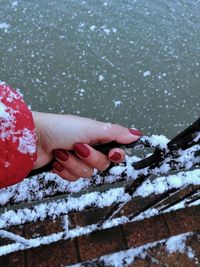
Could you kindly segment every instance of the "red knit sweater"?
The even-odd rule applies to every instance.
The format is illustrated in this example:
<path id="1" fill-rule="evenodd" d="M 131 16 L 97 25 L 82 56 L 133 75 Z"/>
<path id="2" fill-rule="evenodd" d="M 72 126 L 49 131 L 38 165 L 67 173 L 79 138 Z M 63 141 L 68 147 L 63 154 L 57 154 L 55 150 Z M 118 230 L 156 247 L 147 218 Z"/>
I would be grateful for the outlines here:
<path id="1" fill-rule="evenodd" d="M 32 114 L 23 100 L 20 94 L 14 91 L 9 87 L 3 84 L 0 84 L 0 188 L 9 186 L 19 182 L 23 180 L 33 167 L 34 163 L 36 159 L 36 141 L 35 128 L 33 120 Z"/>

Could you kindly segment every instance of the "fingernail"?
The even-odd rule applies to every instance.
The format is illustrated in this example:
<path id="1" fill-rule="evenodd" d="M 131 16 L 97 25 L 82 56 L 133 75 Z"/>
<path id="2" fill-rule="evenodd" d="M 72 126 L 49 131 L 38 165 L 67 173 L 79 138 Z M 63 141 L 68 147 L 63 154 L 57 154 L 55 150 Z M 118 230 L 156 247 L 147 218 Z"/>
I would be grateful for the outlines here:
<path id="1" fill-rule="evenodd" d="M 131 134 L 135 135 L 140 137 L 143 136 L 142 132 L 136 129 L 134 129 L 130 128 L 129 131 Z"/>
<path id="2" fill-rule="evenodd" d="M 58 172 L 60 172 L 64 170 L 64 168 L 61 163 L 57 162 L 56 161 L 53 165 L 53 169 Z"/>
<path id="3" fill-rule="evenodd" d="M 118 152 L 114 152 L 114 153 L 110 158 L 111 160 L 118 161 L 121 159 L 121 154 Z"/>
<path id="4" fill-rule="evenodd" d="M 68 153 L 62 150 L 57 149 L 57 150 L 54 151 L 54 154 L 56 158 L 62 161 L 67 161 L 69 157 Z"/>
<path id="5" fill-rule="evenodd" d="M 74 145 L 74 149 L 78 155 L 81 155 L 79 156 L 85 158 L 89 157 L 90 153 L 90 151 L 87 146 L 83 145 L 85 144 L 78 143 Z"/>

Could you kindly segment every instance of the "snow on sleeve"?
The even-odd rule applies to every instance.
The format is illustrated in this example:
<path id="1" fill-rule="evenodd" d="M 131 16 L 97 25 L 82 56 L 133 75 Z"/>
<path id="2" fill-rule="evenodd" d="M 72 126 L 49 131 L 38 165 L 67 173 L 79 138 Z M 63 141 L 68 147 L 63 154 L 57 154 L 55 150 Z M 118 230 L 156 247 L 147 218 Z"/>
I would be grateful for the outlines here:
<path id="1" fill-rule="evenodd" d="M 35 133 L 33 131 L 29 131 L 31 130 L 25 128 L 22 132 L 22 136 L 20 137 L 19 138 L 19 144 L 18 149 L 21 153 L 26 154 L 30 154 L 30 155 L 35 153 L 36 151 L 35 137 Z"/>
<path id="2" fill-rule="evenodd" d="M 13 142 L 16 142 L 18 140 L 19 143 L 18 147 L 18 151 L 24 154 L 28 154 L 32 155 L 36 152 L 35 131 L 32 131 L 26 128 L 22 130 L 15 130 L 16 124 L 15 114 L 19 112 L 14 110 L 10 107 L 8 107 L 0 101 L 0 138 L 3 140 L 7 139 L 11 137 L 12 137 Z M 11 91 L 6 99 L 10 104 L 14 99 L 19 99 L 19 95 L 14 92 Z"/>
<path id="3" fill-rule="evenodd" d="M 6 120 L 10 117 L 9 113 L 7 112 L 7 108 L 4 104 L 0 102 L 0 118 Z"/>
<path id="4" fill-rule="evenodd" d="M 10 138 L 13 135 L 15 126 L 14 110 L 12 108 L 8 107 L 1 102 L 0 103 L 0 138 L 3 140 Z"/>
<path id="5" fill-rule="evenodd" d="M 35 127 L 32 114 L 28 108 L 21 95 L 12 89 L 4 83 L 0 82 L 0 149 L 2 152 L 0 156 L 0 166 L 1 170 L 0 175 L 0 188 L 7 187 L 12 185 L 23 180 L 31 170 L 37 157 L 36 148 L 36 138 Z M 23 165 L 23 169 L 18 167 Z"/>

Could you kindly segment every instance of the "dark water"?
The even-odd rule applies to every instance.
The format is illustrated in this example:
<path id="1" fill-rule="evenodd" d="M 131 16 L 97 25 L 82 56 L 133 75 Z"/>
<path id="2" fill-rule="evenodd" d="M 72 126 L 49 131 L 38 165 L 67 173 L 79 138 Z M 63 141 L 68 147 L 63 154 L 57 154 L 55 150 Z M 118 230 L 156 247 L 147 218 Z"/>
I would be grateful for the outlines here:
<path id="1" fill-rule="evenodd" d="M 161 133 L 171 136 L 185 127 L 200 115 L 200 1 L 194 0 L 138 0 L 133 1 L 125 0 L 106 1 L 96 0 L 85 1 L 81 0 L 17 0 L 0 0 L 0 79 L 16 88 L 20 88 L 24 95 L 27 103 L 31 104 L 32 109 L 49 112 L 70 113 L 119 123 L 129 126 L 134 126 L 143 130 L 146 134 Z"/>

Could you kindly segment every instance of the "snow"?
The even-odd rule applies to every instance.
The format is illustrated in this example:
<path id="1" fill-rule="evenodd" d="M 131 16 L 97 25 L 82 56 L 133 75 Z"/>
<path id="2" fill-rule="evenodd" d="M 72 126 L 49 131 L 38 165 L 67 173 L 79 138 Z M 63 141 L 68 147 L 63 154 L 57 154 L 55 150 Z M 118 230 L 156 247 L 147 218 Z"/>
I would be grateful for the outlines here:
<path id="1" fill-rule="evenodd" d="M 162 149 L 166 149 L 167 148 L 167 144 L 170 140 L 165 136 L 161 135 L 153 135 L 150 137 L 145 136 L 140 139 L 145 142 L 146 141 L 148 141 L 151 145 L 153 147 L 158 147 Z"/>
<path id="2" fill-rule="evenodd" d="M 130 200 L 130 195 L 125 194 L 123 186 L 119 188 L 111 189 L 105 192 L 94 192 L 81 195 L 82 196 L 70 197 L 70 196 L 65 199 L 55 200 L 49 203 L 44 203 L 38 204 L 29 209 L 30 208 L 26 208 L 15 210 L 6 210 L 1 214 L 0 219 L 0 228 L 9 227 L 7 226 L 16 225 L 30 221 L 34 221 L 38 219 L 43 220 L 47 217 L 52 217 L 54 218 L 62 214 L 66 214 L 73 211 L 79 211 L 84 209 L 87 207 L 98 207 L 102 208 L 113 204 L 122 201 L 126 201 Z M 122 217 L 113 219 L 109 221 L 106 221 L 103 225 L 95 224 L 84 227 L 80 227 L 78 226 L 74 229 L 67 231 L 68 227 L 68 221 L 65 222 L 64 227 L 65 230 L 56 234 L 50 235 L 46 237 L 41 237 L 28 240 L 28 247 L 34 247 L 38 246 L 42 244 L 48 244 L 56 241 L 61 239 L 74 238 L 78 236 L 85 235 L 93 232 L 99 229 L 105 229 L 122 224 L 130 221 L 127 217 L 122 216 Z M 0 250 L 0 255 L 3 255 L 16 250 L 27 248 L 27 245 L 23 245 L 20 243 L 9 245 Z M 134 221 L 138 220 L 142 220 L 158 214 L 160 210 L 156 209 L 151 209 L 136 217 Z M 180 207 L 173 207 L 173 210 L 175 210 Z M 189 252 L 192 256 L 192 252 L 188 250 L 188 254 Z M 149 193 L 152 193 L 151 189 Z M 28 194 L 25 191 L 24 194 Z M 67 220 L 66 215 L 65 218 Z"/>
<path id="3" fill-rule="evenodd" d="M 36 151 L 36 138 L 34 130 L 30 130 L 26 128 L 18 129 L 16 129 L 16 114 L 17 114 L 22 111 L 18 109 L 18 104 L 15 109 L 12 108 L 2 102 L 6 100 L 6 103 L 11 103 L 15 100 L 19 100 L 23 102 L 22 98 L 21 100 L 21 95 L 11 90 L 10 89 L 10 88 L 5 85 L 5 90 L 4 88 L 2 94 L 0 97 L 0 139 L 5 141 L 7 138 L 7 140 L 12 139 L 13 143 L 18 142 L 18 151 L 24 154 L 28 154 L 33 155 Z M 6 167 L 8 167 L 9 161 Z"/>
<path id="4" fill-rule="evenodd" d="M 8 23 L 4 22 L 0 22 L 0 29 L 5 29 L 6 30 L 10 28 L 10 25 Z"/>
<path id="5" fill-rule="evenodd" d="M 18 5 L 18 1 L 15 1 L 10 4 L 14 7 L 17 7 Z"/>
<path id="6" fill-rule="evenodd" d="M 194 258 L 195 256 L 191 248 L 186 246 L 186 241 L 188 236 L 191 236 L 191 233 L 187 234 L 185 234 L 174 236 L 168 239 L 166 243 L 166 247 L 169 253 L 179 252 L 180 253 L 187 253 L 188 257 L 190 258 Z"/>
<path id="7" fill-rule="evenodd" d="M 146 181 L 139 187 L 135 193 L 135 196 L 143 196 L 145 197 L 152 194 L 159 194 L 164 192 L 173 188 L 180 188 L 189 185 L 199 185 L 200 183 L 200 169 L 196 169 L 188 172 L 180 172 L 176 174 L 167 176 L 159 177 L 158 177 L 152 181 L 148 180 Z"/>
<path id="8" fill-rule="evenodd" d="M 4 230 L 0 230 L 0 236 L 3 238 L 7 238 L 12 240 L 16 242 L 19 242 L 25 245 L 29 244 L 28 243 L 28 240 L 27 240 L 24 238 L 16 234 L 14 234 L 10 232 Z"/>
<path id="9" fill-rule="evenodd" d="M 8 110 L 7 112 L 7 108 L 1 101 L 0 104 L 0 119 L 5 119 L 3 120 L 8 119 L 10 118 L 10 116 Z"/>
<path id="10" fill-rule="evenodd" d="M 143 72 L 143 76 L 146 77 L 151 75 L 151 72 L 148 70 Z"/>
<path id="11" fill-rule="evenodd" d="M 19 91 L 19 90 L 18 88 L 17 93 L 13 92 L 15 91 L 9 91 L 8 95 L 6 99 L 7 102 L 10 103 L 14 100 L 21 99 L 19 98 L 23 96 L 22 95 Z"/>
<path id="12" fill-rule="evenodd" d="M 107 255 L 105 255 L 95 259 L 92 259 L 92 263 L 93 263 L 95 267 L 97 262 L 98 265 L 98 263 L 102 266 L 108 266 L 119 267 L 124 266 L 122 267 L 127 267 L 134 262 L 136 258 L 143 259 L 147 257 L 158 264 L 160 263 L 154 258 L 153 259 L 150 252 L 149 254 L 149 249 L 157 247 L 161 245 L 166 245 L 166 249 L 170 254 L 176 252 L 182 253 L 187 253 L 188 257 L 190 258 L 194 258 L 195 256 L 194 252 L 192 251 L 191 247 L 187 246 L 185 242 L 186 242 L 189 237 L 193 235 L 192 231 L 184 234 L 174 236 L 167 239 L 164 239 L 146 244 L 139 247 L 133 248 L 126 250 Z M 71 265 L 71 267 L 81 267 L 83 263 L 77 263 L 79 264 Z"/>
<path id="13" fill-rule="evenodd" d="M 44 203 L 35 205 L 33 209 L 26 208 L 13 211 L 12 210 L 4 211 L 0 216 L 0 228 L 17 224 L 19 224 L 33 220 L 34 221 L 38 219 L 43 220 L 48 216 L 52 217 L 58 216 L 64 212 L 65 214 L 74 211 L 79 211 L 84 209 L 87 207 L 96 207 L 101 208 L 109 206 L 115 203 L 127 202 L 131 199 L 130 195 L 125 193 L 125 187 L 119 187 L 110 189 L 104 192 L 93 192 L 84 194 L 80 196 L 71 196 L 64 198 L 66 199 L 55 200 L 49 203 Z M 167 183 L 174 180 L 174 175 L 166 177 L 159 177 L 155 180 L 146 182 L 146 187 L 144 183 L 139 187 L 133 197 L 141 196 L 145 197 L 152 194 L 157 194 L 162 193 L 168 190 L 174 186 L 176 187 L 173 182 Z M 196 169 L 198 170 L 189 171 L 185 173 L 180 173 L 178 177 L 179 177 L 181 182 L 179 186 L 190 185 L 188 184 L 199 185 L 200 183 L 200 170 Z M 150 209 L 137 217 L 133 220 L 140 220 L 146 217 L 149 217 L 159 213 L 159 209 Z M 21 196 L 17 197 L 22 199 L 26 197 L 28 193 L 28 189 L 22 187 Z M 8 197 L 4 189 L 4 194 L 2 194 L 1 201 L 5 203 Z M 110 223 L 110 225 L 120 222 L 114 219 Z M 36 182 L 35 191 L 37 192 L 38 188 Z M 126 218 L 122 218 L 122 220 L 127 220 Z M 184 202 L 182 205 L 184 206 Z"/>
<path id="14" fill-rule="evenodd" d="M 12 186 L 7 189 L 0 189 L 0 204 L 4 206 L 9 199 L 13 199 L 17 203 L 24 201 L 29 201 L 41 199 L 45 197 L 60 193 L 75 193 L 92 187 L 92 185 L 111 184 L 124 179 L 128 181 L 131 181 L 135 179 L 140 175 L 145 175 L 149 174 L 158 175 L 168 173 L 170 167 L 167 161 L 159 168 L 153 170 L 148 168 L 143 169 L 138 171 L 133 168 L 132 164 L 141 159 L 132 155 L 132 157 L 126 156 L 126 164 L 121 164 L 110 169 L 110 172 L 103 176 L 99 173 L 95 173 L 91 180 L 82 178 L 77 181 L 72 183 L 62 179 L 58 176 L 52 173 L 47 173 L 27 179 L 25 179 L 20 183 Z M 165 175 L 161 177 L 156 177 L 153 181 L 147 180 L 138 188 L 133 197 L 140 196 L 147 196 L 151 194 L 157 194 L 173 188 L 178 188 L 192 184 L 199 185 L 200 170 L 196 169 L 188 172 L 183 172 L 179 171 L 177 174 Z M 194 158 L 190 148 L 189 150 L 180 152 L 182 156 L 186 158 L 193 164 L 200 159 L 198 158 Z M 184 169 L 187 165 L 187 161 L 177 158 L 177 162 L 181 161 L 178 166 Z M 152 142 L 157 145 L 160 144 L 155 142 L 156 139 L 154 135 L 152 138 L 148 137 L 150 142 Z M 111 123 L 105 123 L 104 128 L 106 131 L 111 127 Z M 163 137 L 159 140 L 164 140 L 161 146 L 166 147 L 167 139 Z M 195 149 L 199 149 L 198 145 Z"/>
<path id="15" fill-rule="evenodd" d="M 95 27 L 97 26 L 93 25 L 91 27 L 90 25 L 90 30 L 93 31 L 97 28 Z"/>
<path id="16" fill-rule="evenodd" d="M 99 75 L 99 82 L 103 81 L 105 78 L 103 75 Z"/>
<path id="17" fill-rule="evenodd" d="M 81 211 L 88 207 L 101 208 L 107 207 L 117 203 L 121 205 L 139 196 L 146 197 L 155 194 L 160 194 L 174 188 L 178 189 L 190 185 L 200 185 L 200 169 L 195 169 L 183 171 L 174 174 L 159 176 L 161 173 L 165 174 L 168 169 L 168 161 L 166 160 L 161 167 L 154 170 L 147 168 L 138 171 L 133 168 L 132 164 L 140 159 L 137 157 L 130 157 L 126 156 L 126 164 L 113 167 L 105 177 L 96 172 L 92 179 L 84 179 L 82 178 L 77 181 L 72 183 L 62 179 L 56 175 L 51 173 L 37 176 L 25 180 L 18 184 L 5 189 L 0 189 L 0 205 L 6 205 L 10 201 L 17 204 L 23 201 L 35 201 L 48 196 L 52 196 L 61 193 L 68 193 L 63 199 L 52 199 L 51 202 L 34 204 L 31 208 L 26 207 L 13 210 L 4 210 L 0 215 L 0 229 L 14 225 L 19 225 L 30 221 L 43 220 L 48 217 L 53 218 L 65 214 L 76 211 Z M 199 205 L 199 200 L 188 205 L 185 199 L 181 202 L 163 211 L 158 208 L 150 208 L 131 220 L 127 217 L 123 216 L 119 218 L 114 218 L 101 224 L 95 224 L 85 227 L 77 227 L 71 230 L 66 233 L 68 226 L 66 221 L 65 226 L 65 231 L 53 236 L 48 239 L 36 239 L 32 240 L 29 246 L 37 246 L 41 242 L 53 242 L 59 238 L 72 238 L 80 235 L 84 235 L 100 229 L 105 229 L 132 221 L 141 220 L 161 213 L 168 212 L 182 208 L 186 205 L 190 206 L 195 205 Z M 101 190 L 98 188 L 92 188 L 92 185 L 110 184 L 122 180 L 122 173 L 125 178 L 124 179 L 130 182 L 137 178 L 139 175 L 153 174 L 155 179 L 148 179 L 141 184 L 132 196 L 124 192 L 125 188 L 121 183 L 115 188 L 109 188 Z M 190 160 L 193 166 L 200 158 L 194 158 L 193 153 L 200 149 L 198 145 L 185 151 L 179 151 L 182 161 L 177 156 L 177 160 L 181 167 L 187 166 L 187 161 Z M 148 141 L 155 146 L 166 148 L 167 138 L 159 136 L 158 139 L 154 136 L 148 138 Z M 13 247 L 11 246 L 7 249 L 22 249 L 22 244 Z M 110 127 L 109 123 L 105 125 L 105 130 Z M 89 188 L 93 190 L 93 192 L 88 191 Z M 147 141 L 147 137 L 143 138 Z"/>
<path id="18" fill-rule="evenodd" d="M 122 101 L 120 100 L 115 100 L 114 103 L 115 107 L 117 107 L 121 105 L 122 103 Z"/>
<path id="19" fill-rule="evenodd" d="M 20 137 L 19 138 L 19 142 L 18 151 L 19 151 L 23 154 L 28 154 L 33 155 L 36 151 L 36 146 L 35 142 L 36 138 L 34 131 L 30 131 L 29 129 L 25 128 L 24 128 L 22 132 L 22 136 Z"/>

